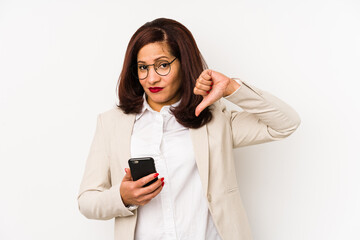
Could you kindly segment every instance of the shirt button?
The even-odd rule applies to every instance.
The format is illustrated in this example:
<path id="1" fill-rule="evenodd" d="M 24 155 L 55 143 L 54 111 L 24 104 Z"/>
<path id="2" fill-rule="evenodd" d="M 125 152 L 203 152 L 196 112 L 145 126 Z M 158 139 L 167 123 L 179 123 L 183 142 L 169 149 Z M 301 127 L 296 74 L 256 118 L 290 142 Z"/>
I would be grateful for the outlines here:
<path id="1" fill-rule="evenodd" d="M 208 201 L 211 202 L 212 201 L 211 194 L 208 194 Z"/>

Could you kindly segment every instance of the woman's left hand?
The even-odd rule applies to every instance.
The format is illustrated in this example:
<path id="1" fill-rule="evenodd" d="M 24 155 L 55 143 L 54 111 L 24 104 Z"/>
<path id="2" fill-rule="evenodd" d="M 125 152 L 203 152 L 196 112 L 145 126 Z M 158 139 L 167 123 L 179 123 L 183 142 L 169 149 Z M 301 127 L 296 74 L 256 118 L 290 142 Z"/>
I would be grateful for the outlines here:
<path id="1" fill-rule="evenodd" d="M 202 72 L 199 77 L 196 81 L 195 87 L 193 91 L 195 95 L 203 95 L 203 100 L 197 107 L 195 111 L 195 115 L 198 116 L 204 109 L 212 104 L 216 101 L 223 97 L 225 97 L 233 93 L 236 89 L 240 87 L 240 84 L 233 79 L 229 78 L 221 73 L 208 69 Z"/>

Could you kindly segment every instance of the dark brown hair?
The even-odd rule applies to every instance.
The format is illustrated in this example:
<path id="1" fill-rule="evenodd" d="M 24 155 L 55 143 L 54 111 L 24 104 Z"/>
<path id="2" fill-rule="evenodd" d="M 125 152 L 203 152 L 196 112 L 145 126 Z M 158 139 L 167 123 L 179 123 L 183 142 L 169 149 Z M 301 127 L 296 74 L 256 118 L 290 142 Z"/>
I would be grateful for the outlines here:
<path id="1" fill-rule="evenodd" d="M 171 54 L 179 59 L 181 68 L 182 83 L 180 88 L 181 94 L 181 101 L 179 105 L 171 110 L 178 122 L 184 126 L 190 128 L 198 128 L 211 121 L 212 115 L 208 107 L 202 111 L 198 117 L 195 116 L 195 110 L 197 106 L 202 100 L 203 96 L 195 95 L 193 91 L 197 79 L 201 73 L 207 66 L 198 48 L 194 38 L 189 30 L 180 23 L 171 19 L 159 18 L 146 23 L 137 30 L 131 38 L 127 48 L 121 73 L 118 82 L 117 91 L 119 99 L 119 103 L 118 107 L 122 109 L 125 113 L 137 113 L 141 112 L 143 101 L 144 90 L 139 82 L 135 68 L 137 64 L 137 55 L 141 48 L 148 44 L 156 42 L 166 42 L 170 49 Z"/>

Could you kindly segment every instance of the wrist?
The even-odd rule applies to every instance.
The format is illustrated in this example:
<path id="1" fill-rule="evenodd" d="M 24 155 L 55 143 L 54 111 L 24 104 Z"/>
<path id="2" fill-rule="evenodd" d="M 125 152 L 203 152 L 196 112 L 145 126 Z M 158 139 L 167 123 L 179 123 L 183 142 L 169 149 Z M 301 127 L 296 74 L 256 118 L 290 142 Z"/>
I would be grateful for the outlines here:
<path id="1" fill-rule="evenodd" d="M 235 80 L 231 78 L 230 77 L 230 81 L 224 93 L 223 97 L 226 97 L 230 95 L 236 91 L 240 86 L 240 84 Z"/>
<path id="2" fill-rule="evenodd" d="M 130 203 L 125 200 L 127 199 L 124 199 L 121 193 L 121 188 L 119 192 L 120 194 L 121 200 L 125 207 L 128 207 L 126 206 L 131 205 Z"/>
<path id="3" fill-rule="evenodd" d="M 130 204 L 123 200 L 125 199 L 122 198 L 123 203 L 126 208 L 130 211 L 132 211 L 138 208 L 138 205 Z"/>

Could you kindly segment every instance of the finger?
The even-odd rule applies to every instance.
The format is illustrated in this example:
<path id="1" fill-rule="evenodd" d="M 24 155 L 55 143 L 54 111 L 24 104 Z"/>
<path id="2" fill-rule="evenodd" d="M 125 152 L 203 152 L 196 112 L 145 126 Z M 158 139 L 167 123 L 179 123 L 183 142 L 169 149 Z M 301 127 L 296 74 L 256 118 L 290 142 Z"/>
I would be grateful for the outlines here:
<path id="1" fill-rule="evenodd" d="M 212 85 L 210 84 L 203 84 L 199 82 L 201 81 L 198 81 L 195 86 L 197 88 L 201 90 L 208 91 L 212 88 Z"/>
<path id="2" fill-rule="evenodd" d="M 212 76 L 212 70 L 208 69 L 207 69 L 203 71 L 200 75 L 201 78 L 207 81 L 211 80 Z"/>
<path id="3" fill-rule="evenodd" d="M 207 90 L 203 90 L 198 88 L 194 88 L 194 91 L 193 91 L 195 95 L 207 96 L 209 94 L 210 90 L 211 89 Z"/>
<path id="4" fill-rule="evenodd" d="M 202 102 L 196 107 L 195 111 L 195 115 L 198 116 L 199 116 L 202 111 L 207 107 L 211 105 L 212 103 L 210 98 L 203 98 Z"/>
<path id="5" fill-rule="evenodd" d="M 144 195 L 144 196 L 140 202 L 147 202 L 154 198 L 155 197 L 160 193 L 163 188 L 163 187 L 161 184 L 159 187 L 155 189 L 156 190 L 146 195 Z"/>
<path id="6" fill-rule="evenodd" d="M 213 82 L 211 74 L 209 74 L 209 71 L 212 71 L 210 70 L 206 70 L 202 72 L 196 81 L 197 82 L 198 82 L 204 85 L 209 85 L 209 86 L 213 84 Z"/>
<path id="7" fill-rule="evenodd" d="M 205 79 L 200 76 L 196 81 L 196 83 L 199 83 L 203 85 L 209 86 L 213 85 L 213 81 L 212 79 L 208 80 Z"/>
<path id="8" fill-rule="evenodd" d="M 132 179 L 131 172 L 129 168 L 125 168 L 125 171 L 126 173 L 123 179 L 123 181 L 132 181 Z"/>
<path id="9" fill-rule="evenodd" d="M 145 195 L 149 194 L 153 192 L 159 187 L 161 186 L 164 179 L 165 178 L 160 178 L 162 179 L 159 179 L 155 182 L 150 185 L 145 187 L 141 189 L 141 195 Z"/>
<path id="10" fill-rule="evenodd" d="M 203 101 L 196 107 L 195 112 L 196 117 L 198 117 L 200 114 L 206 107 L 203 103 Z"/>
<path id="11" fill-rule="evenodd" d="M 150 174 L 144 177 L 139 179 L 136 181 L 135 182 L 137 187 L 141 187 L 148 183 L 149 182 L 153 180 L 154 180 L 154 178 L 158 177 L 159 174 L 157 173 L 154 173 Z"/>

